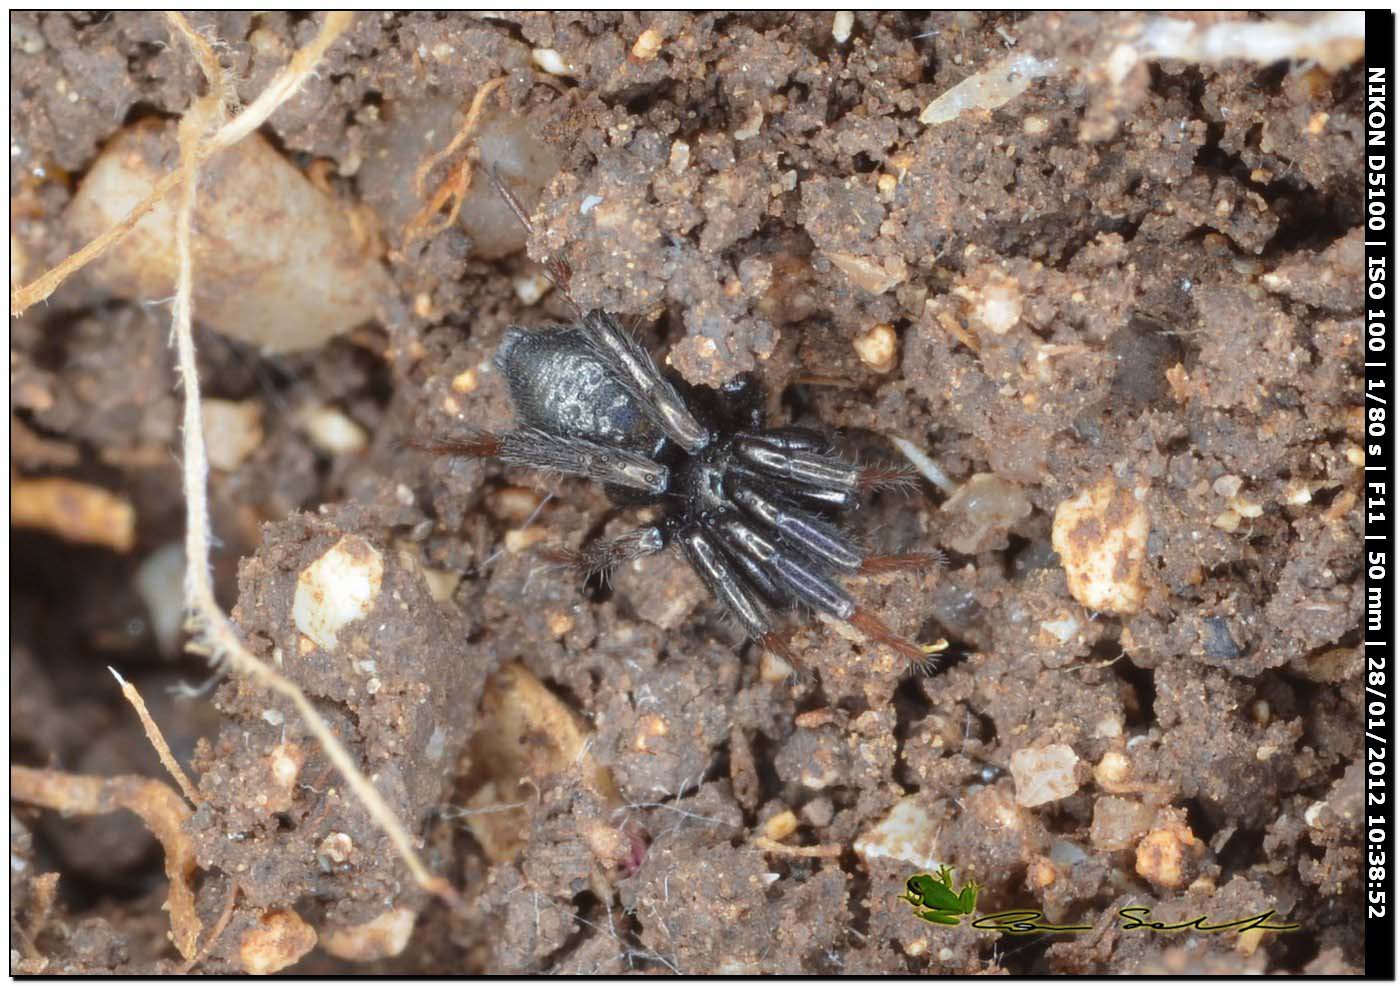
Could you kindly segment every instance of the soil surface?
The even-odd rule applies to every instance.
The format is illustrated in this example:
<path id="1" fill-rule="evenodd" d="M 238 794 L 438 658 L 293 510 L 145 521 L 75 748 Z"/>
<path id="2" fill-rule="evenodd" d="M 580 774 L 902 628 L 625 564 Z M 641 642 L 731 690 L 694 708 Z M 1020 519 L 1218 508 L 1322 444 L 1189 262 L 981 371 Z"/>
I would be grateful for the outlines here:
<path id="1" fill-rule="evenodd" d="M 54 509 L 13 536 L 10 740 L 16 765 L 169 780 L 106 667 L 136 684 L 199 792 L 184 829 L 194 848 L 197 913 L 207 932 L 231 906 L 198 971 L 245 971 L 285 947 L 292 972 L 1349 973 L 1362 967 L 1360 641 L 1361 66 L 1152 63 L 1117 74 L 1103 68 L 1146 15 L 859 14 L 845 27 L 830 14 L 363 14 L 262 133 L 359 232 L 393 284 L 371 322 L 304 352 L 273 355 L 206 324 L 196 330 L 201 378 L 233 433 L 210 475 L 217 587 L 251 650 L 300 684 L 468 906 L 456 913 L 419 890 L 285 701 L 241 681 L 216 681 L 180 643 L 179 406 L 163 296 L 127 297 L 85 272 L 11 325 L 12 483 L 59 476 L 80 485 L 84 527 Z M 421 453 L 404 440 L 511 426 L 504 382 L 489 361 L 507 328 L 569 319 L 537 260 L 565 258 L 578 302 L 634 318 L 642 339 L 688 384 L 715 386 L 750 371 L 767 387 L 771 421 L 824 426 L 869 461 L 900 461 L 893 437 L 922 450 L 959 488 L 875 495 L 851 522 L 880 551 L 943 551 L 945 567 L 852 580 L 851 590 L 903 635 L 950 644 L 930 676 L 903 674 L 900 657 L 841 625 L 795 623 L 796 676 L 727 625 L 677 554 L 627 564 L 609 585 L 579 583 L 540 552 L 623 531 L 640 519 L 587 483 Z M 158 14 L 11 14 L 11 232 L 16 276 L 28 281 L 77 245 L 67 208 L 106 143 L 124 127 L 177 118 L 204 86 L 197 64 Z M 71 816 L 11 803 L 11 969 L 159 974 L 185 964 L 170 939 L 162 848 L 133 813 Z M 535 217 L 529 243 L 478 172 L 456 222 L 405 238 L 423 200 L 414 173 L 457 132 L 479 87 L 499 78 L 467 154 L 498 164 Z M 247 103 L 318 29 L 319 14 L 192 14 Z M 901 897 L 908 877 L 944 864 L 980 886 L 979 912 L 1028 907 L 1089 932 L 1017 936 L 924 922 Z M 1006 103 L 926 125 L 921 111 L 960 81 L 1018 54 L 1059 65 Z M 1119 930 L 1116 910 L 1137 904 L 1167 922 L 1276 913 L 1297 931 L 1153 934 Z M 316 580 L 332 560 L 368 577 L 355 620 L 329 628 Z M 1077 570 L 1071 554 L 1114 549 L 1104 571 Z M 425 194 L 444 182 L 459 154 L 425 176 Z"/>

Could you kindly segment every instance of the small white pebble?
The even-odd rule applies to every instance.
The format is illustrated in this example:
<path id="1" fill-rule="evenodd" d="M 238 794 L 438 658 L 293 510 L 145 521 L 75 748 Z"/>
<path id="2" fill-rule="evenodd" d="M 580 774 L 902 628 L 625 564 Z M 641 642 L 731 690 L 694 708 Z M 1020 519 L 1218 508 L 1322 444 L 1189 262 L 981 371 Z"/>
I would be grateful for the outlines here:
<path id="1" fill-rule="evenodd" d="M 755 101 L 751 105 L 750 111 L 743 125 L 733 132 L 734 140 L 743 141 L 757 137 L 761 130 L 765 116 L 763 108 L 759 102 Z"/>
<path id="2" fill-rule="evenodd" d="M 363 618 L 372 610 L 383 581 L 383 562 L 380 553 L 364 539 L 348 534 L 299 575 L 293 603 L 293 618 L 298 630 L 317 644 L 329 650 L 335 650 L 338 632 L 347 625 Z"/>
<path id="3" fill-rule="evenodd" d="M 1058 619 L 1044 621 L 1040 624 L 1041 629 L 1062 643 L 1066 643 L 1077 635 L 1080 629 L 1080 622 L 1071 615 L 1065 615 Z"/>
<path id="4" fill-rule="evenodd" d="M 531 306 L 539 302 L 552 287 L 552 282 L 541 271 L 532 274 L 519 276 L 513 279 L 512 284 L 517 297 L 521 303 L 527 306 Z"/>
<path id="5" fill-rule="evenodd" d="M 588 195 L 582 201 L 580 205 L 580 215 L 586 215 L 604 201 L 603 197 L 596 195 Z"/>
<path id="6" fill-rule="evenodd" d="M 898 341 L 892 325 L 888 323 L 877 323 L 853 339 L 852 345 L 861 361 L 878 372 L 887 372 L 894 367 L 898 353 Z"/>
<path id="7" fill-rule="evenodd" d="M 1029 748 L 1016 751 L 1010 758 L 1010 770 L 1015 783 L 1017 803 L 1025 807 L 1032 807 L 1063 799 L 1075 793 L 1079 787 L 1075 768 L 1079 761 L 1073 749 L 1065 744 L 1053 744 L 1040 748 Z"/>
<path id="8" fill-rule="evenodd" d="M 1219 495 L 1226 498 L 1234 497 L 1243 486 L 1243 481 L 1239 476 L 1231 475 L 1223 475 L 1212 482 L 1212 489 Z"/>
<path id="9" fill-rule="evenodd" d="M 1079 603 L 1092 610 L 1127 616 L 1138 611 L 1146 598 L 1147 590 L 1143 577 L 1150 524 L 1148 512 L 1135 491 L 1119 488 L 1111 472 L 1097 484 L 1084 488 L 1057 506 L 1052 525 L 1052 545 L 1059 555 L 1066 574 L 1070 593 Z"/>
<path id="10" fill-rule="evenodd" d="M 299 774 L 305 758 L 299 749 L 293 745 L 284 743 L 275 748 L 271 753 L 270 762 L 272 775 L 277 784 L 285 789 L 289 789 L 295 781 Z"/>
<path id="11" fill-rule="evenodd" d="M 573 74 L 572 70 L 565 62 L 561 54 L 555 49 L 546 48 L 532 50 L 532 61 L 544 72 L 558 76 L 569 76 Z"/>
<path id="12" fill-rule="evenodd" d="M 258 401 L 235 402 L 216 398 L 206 398 L 203 403 L 202 413 L 208 460 L 214 468 L 224 471 L 234 471 L 263 443 L 262 410 Z"/>
<path id="13" fill-rule="evenodd" d="M 650 61 L 655 58 L 663 44 L 663 36 L 653 28 L 648 28 L 638 37 L 631 50 L 631 57 L 636 60 L 642 62 Z"/>
<path id="14" fill-rule="evenodd" d="M 690 144 L 683 140 L 675 140 L 671 146 L 668 165 L 673 174 L 679 175 L 684 172 L 690 161 Z"/>
<path id="15" fill-rule="evenodd" d="M 832 35 L 837 44 L 845 44 L 850 38 L 854 24 L 854 12 L 849 10 L 839 10 L 834 13 L 832 27 Z"/>
<path id="16" fill-rule="evenodd" d="M 872 859 L 889 859 L 925 871 L 935 871 L 942 861 L 935 856 L 939 843 L 940 826 L 916 797 L 910 796 L 896 803 L 881 821 L 860 835 L 854 842 L 854 852 L 868 862 Z"/>
<path id="17" fill-rule="evenodd" d="M 428 760 L 433 761 L 440 759 L 445 749 L 446 735 L 441 726 L 436 726 L 425 747 L 424 754 Z"/>
<path id="18" fill-rule="evenodd" d="M 343 412 L 333 407 L 321 405 L 309 407 L 301 413 L 299 423 L 307 435 L 318 448 L 329 454 L 353 454 L 361 451 L 368 445 L 368 436 L 365 429 Z"/>

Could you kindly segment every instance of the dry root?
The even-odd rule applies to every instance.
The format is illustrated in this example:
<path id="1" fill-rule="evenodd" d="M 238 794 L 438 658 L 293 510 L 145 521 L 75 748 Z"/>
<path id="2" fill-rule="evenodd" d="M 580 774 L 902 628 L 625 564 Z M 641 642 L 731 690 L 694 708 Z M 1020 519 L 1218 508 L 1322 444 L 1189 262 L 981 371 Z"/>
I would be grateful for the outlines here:
<path id="1" fill-rule="evenodd" d="M 424 160 L 415 173 L 415 189 L 420 199 L 427 199 L 424 205 L 412 218 L 403 230 L 403 243 L 408 245 L 421 238 L 430 238 L 439 234 L 457 221 L 463 203 L 470 188 L 476 165 L 476 157 L 471 153 L 465 154 L 452 166 L 446 177 L 428 198 L 426 191 L 426 182 L 431 173 L 440 163 L 454 155 L 476 133 L 487 98 L 507 80 L 501 76 L 484 84 L 478 88 L 471 102 L 463 125 L 445 148 Z M 447 215 L 439 215 L 444 206 L 448 207 Z"/>
<path id="2" fill-rule="evenodd" d="M 72 814 L 95 815 L 126 809 L 138 815 L 162 845 L 165 855 L 165 866 L 170 885 L 167 900 L 174 943 L 186 960 L 196 955 L 196 945 L 202 926 L 195 910 L 195 899 L 191 882 L 196 868 L 193 844 L 182 828 L 192 812 L 175 791 L 162 782 L 134 775 L 106 778 L 16 766 L 10 766 L 11 799 Z"/>
<path id="3" fill-rule="evenodd" d="M 11 526 L 44 530 L 72 542 L 102 546 L 121 553 L 129 552 L 135 542 L 136 512 L 128 500 L 100 487 L 61 477 L 23 478 L 14 476 L 11 481 Z"/>
<path id="4" fill-rule="evenodd" d="M 319 34 L 310 44 L 296 53 L 287 67 L 271 82 L 258 99 L 199 145 L 195 153 L 201 162 L 219 151 L 231 146 L 259 127 L 304 84 L 327 49 L 349 26 L 353 18 L 352 13 L 340 11 L 327 14 Z M 66 278 L 98 257 L 120 240 L 157 204 L 184 181 L 186 170 L 183 165 L 165 176 L 148 196 L 112 227 L 29 284 L 16 286 L 11 293 L 11 315 L 17 317 L 35 303 L 49 297 Z M 219 90 L 221 75 L 211 80 L 211 95 L 223 106 L 223 97 Z M 195 34 L 185 23 L 182 34 Z M 196 47 L 197 57 L 203 67 L 204 60 Z"/>
<path id="5" fill-rule="evenodd" d="M 128 682 L 110 666 L 109 670 L 119 683 L 124 696 L 136 711 L 148 738 L 159 758 L 190 803 L 197 806 L 202 800 L 195 787 L 174 756 L 158 726 L 151 715 L 143 699 L 135 686 Z"/>
<path id="6" fill-rule="evenodd" d="M 328 13 L 315 40 L 299 51 L 252 104 L 228 121 L 228 88 L 211 46 L 177 16 L 170 21 L 189 44 L 208 77 L 210 93 L 195 101 L 180 123 L 181 164 L 158 183 L 152 193 L 112 227 L 45 274 L 12 292 L 12 312 L 16 315 L 53 292 L 62 281 L 121 239 L 150 209 L 178 186 L 181 190 L 174 233 L 178 263 L 172 323 L 178 370 L 185 395 L 182 451 L 184 496 L 187 507 L 185 596 L 193 649 L 235 674 L 246 676 L 290 700 L 352 793 L 387 837 L 420 886 L 459 907 L 460 900 L 448 882 L 431 874 L 419 858 L 406 830 L 297 686 L 251 654 L 214 598 L 210 567 L 210 538 L 206 482 L 208 466 L 192 330 L 193 265 L 190 244 L 199 164 L 253 132 L 305 83 L 330 45 L 347 30 L 354 16 L 347 12 Z M 177 944 L 186 959 L 192 957 L 199 928 L 187 879 L 194 862 L 178 826 L 189 810 L 174 792 L 161 783 L 137 778 L 78 778 L 12 767 L 12 783 L 18 787 L 14 771 L 33 788 L 33 803 L 93 812 L 128 807 L 140 813 L 160 801 L 150 791 L 164 791 L 175 804 L 151 815 L 164 823 L 157 833 L 167 845 L 167 868 L 171 875 L 171 909 Z M 184 845 L 184 854 L 176 855 L 171 847 Z"/>

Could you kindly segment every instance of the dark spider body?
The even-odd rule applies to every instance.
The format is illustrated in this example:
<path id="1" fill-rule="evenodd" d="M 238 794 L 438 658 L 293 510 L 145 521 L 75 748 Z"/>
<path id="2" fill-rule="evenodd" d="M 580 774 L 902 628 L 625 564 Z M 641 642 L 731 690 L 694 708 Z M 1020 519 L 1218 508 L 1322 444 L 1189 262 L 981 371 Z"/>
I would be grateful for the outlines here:
<path id="1" fill-rule="evenodd" d="M 925 650 L 897 636 L 858 603 L 839 583 L 844 575 L 929 564 L 932 555 L 868 556 L 839 525 L 839 514 L 856 506 L 863 491 L 901 479 L 901 474 L 861 467 L 836 456 L 822 433 L 795 427 L 765 428 L 760 389 L 748 379 L 722 389 L 680 388 L 663 376 L 648 353 L 607 312 L 589 311 L 574 325 L 532 330 L 511 326 L 494 360 L 507 379 L 519 429 L 501 436 L 481 435 L 469 441 L 429 443 L 435 451 L 497 458 L 508 464 L 591 478 L 602 483 L 619 505 L 660 504 L 665 510 L 658 524 L 591 544 L 567 557 L 583 574 L 605 576 L 619 564 L 677 545 L 712 594 L 748 635 L 786 654 L 774 615 L 797 607 L 824 612 L 898 648 L 910 661 L 923 662 Z"/>
<path id="2" fill-rule="evenodd" d="M 838 457 L 822 433 L 797 427 L 766 428 L 759 387 L 744 378 L 723 389 L 679 387 L 660 372 L 648 351 L 608 313 L 577 308 L 577 323 L 534 330 L 512 325 L 494 359 L 507 380 L 519 427 L 511 433 L 418 443 L 438 453 L 496 458 L 508 464 L 594 479 L 621 505 L 658 504 L 665 508 L 658 524 L 587 545 L 566 557 L 582 574 L 607 576 L 617 565 L 678 545 L 711 594 L 752 638 L 791 658 L 776 624 L 776 613 L 799 608 L 826 613 L 897 649 L 912 662 L 923 664 L 929 652 L 894 633 L 843 589 L 842 576 L 924 566 L 938 561 L 933 554 L 870 556 L 840 527 L 839 515 L 855 507 L 864 491 L 908 480 L 904 472 L 862 467 Z M 570 302 L 567 264 L 550 261 L 551 278 Z M 528 230 L 530 218 L 493 174 L 500 192 Z"/>

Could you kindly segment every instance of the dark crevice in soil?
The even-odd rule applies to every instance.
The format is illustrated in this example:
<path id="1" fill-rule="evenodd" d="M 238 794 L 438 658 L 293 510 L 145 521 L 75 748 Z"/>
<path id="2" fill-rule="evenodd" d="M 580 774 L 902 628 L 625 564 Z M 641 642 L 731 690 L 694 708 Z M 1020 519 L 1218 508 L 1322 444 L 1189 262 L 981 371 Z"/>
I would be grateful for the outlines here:
<path id="1" fill-rule="evenodd" d="M 1128 706 L 1125 725 L 1130 728 L 1145 728 L 1156 724 L 1154 706 L 1155 701 L 1154 670 L 1140 667 L 1130 659 L 1115 661 L 1111 666 L 1117 676 L 1131 687 L 1135 701 Z"/>
<path id="2" fill-rule="evenodd" d="M 933 704 L 917 679 L 906 678 L 896 690 L 894 700 L 896 712 L 896 730 L 895 779 L 907 793 L 917 792 L 921 782 L 913 773 L 904 755 L 906 745 L 916 724 L 931 712 Z"/>

